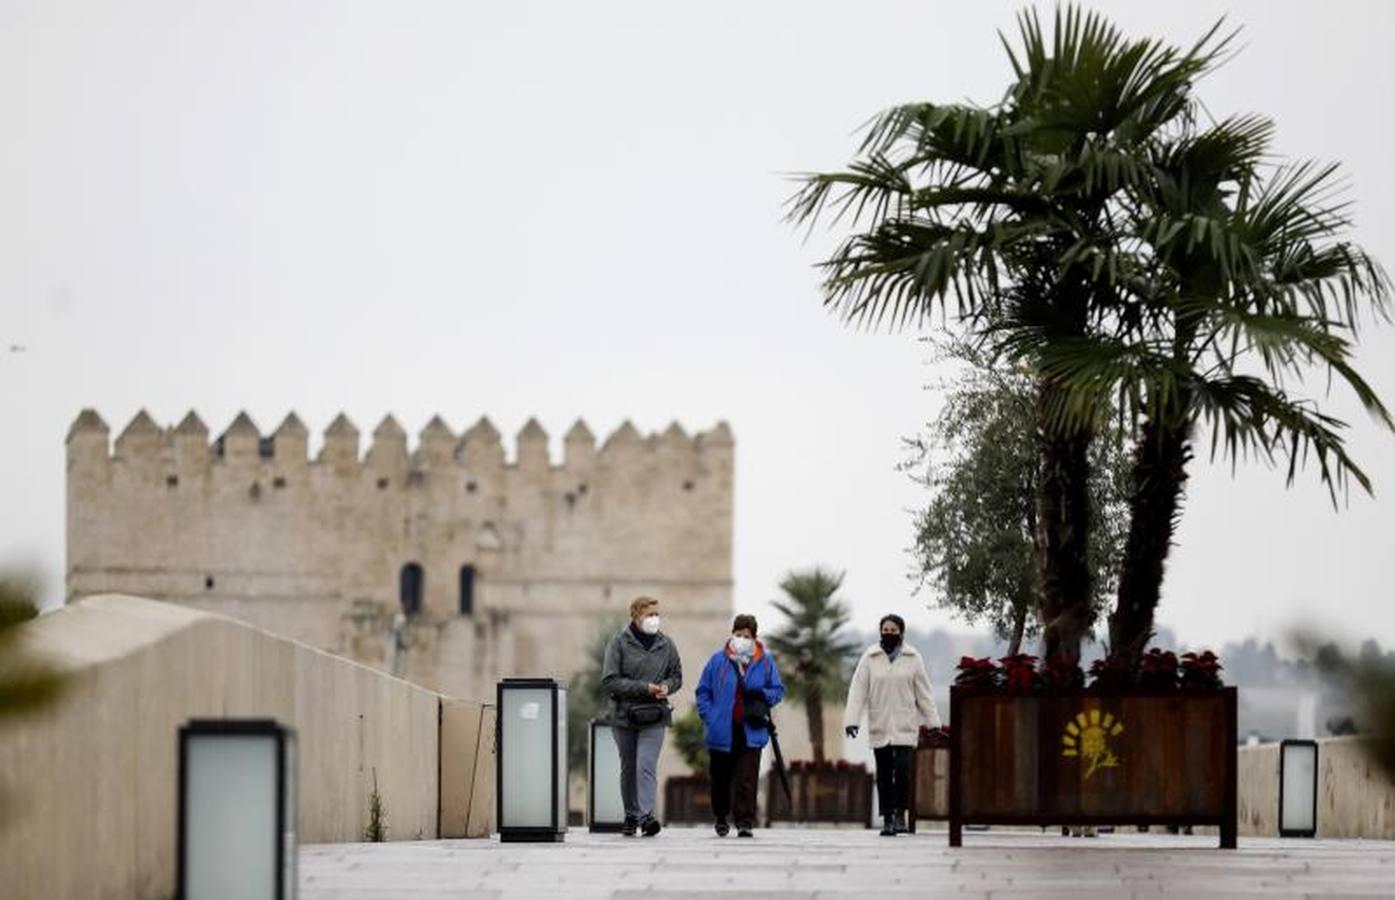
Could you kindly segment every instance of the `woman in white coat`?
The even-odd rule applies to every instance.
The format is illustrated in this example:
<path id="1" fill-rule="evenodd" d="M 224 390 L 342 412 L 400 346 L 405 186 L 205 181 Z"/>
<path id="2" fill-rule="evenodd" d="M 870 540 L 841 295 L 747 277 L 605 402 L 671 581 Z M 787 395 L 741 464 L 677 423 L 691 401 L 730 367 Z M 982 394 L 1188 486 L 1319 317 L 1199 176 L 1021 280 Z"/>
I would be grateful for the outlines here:
<path id="1" fill-rule="evenodd" d="M 856 738 L 864 711 L 868 719 L 869 742 L 874 751 L 879 805 L 883 815 L 882 836 L 892 836 L 907 831 L 907 814 L 910 804 L 910 770 L 914 749 L 918 742 L 920 726 L 940 728 L 941 720 L 932 695 L 930 682 L 922 657 L 913 647 L 903 643 L 905 624 L 901 616 L 890 614 L 880 619 L 880 642 L 868 648 L 860 657 L 853 675 L 845 708 L 845 731 L 850 738 Z"/>

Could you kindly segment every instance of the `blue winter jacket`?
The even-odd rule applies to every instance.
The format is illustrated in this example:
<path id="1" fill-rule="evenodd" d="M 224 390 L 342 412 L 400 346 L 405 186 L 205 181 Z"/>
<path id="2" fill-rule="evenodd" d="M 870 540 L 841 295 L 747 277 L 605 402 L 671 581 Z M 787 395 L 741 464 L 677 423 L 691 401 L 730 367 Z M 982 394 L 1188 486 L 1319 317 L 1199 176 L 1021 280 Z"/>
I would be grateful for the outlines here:
<path id="1" fill-rule="evenodd" d="M 712 655 L 704 667 L 696 691 L 697 710 L 705 725 L 705 743 L 709 749 L 730 753 L 732 743 L 733 712 L 739 676 L 737 664 L 727 653 L 724 645 Z M 768 705 L 772 708 L 782 701 L 784 690 L 774 660 L 758 641 L 757 651 L 746 671 L 744 685 L 745 691 L 761 690 Z M 746 745 L 751 748 L 763 748 L 769 742 L 769 730 L 764 727 L 753 727 L 747 724 L 745 728 Z"/>

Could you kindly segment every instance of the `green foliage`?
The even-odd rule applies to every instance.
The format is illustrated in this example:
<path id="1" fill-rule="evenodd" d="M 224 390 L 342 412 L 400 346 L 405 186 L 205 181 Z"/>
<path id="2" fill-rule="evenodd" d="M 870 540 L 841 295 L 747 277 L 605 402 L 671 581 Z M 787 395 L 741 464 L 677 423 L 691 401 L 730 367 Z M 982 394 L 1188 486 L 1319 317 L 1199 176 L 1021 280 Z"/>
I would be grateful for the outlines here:
<path id="1" fill-rule="evenodd" d="M 365 842 L 386 842 L 388 833 L 386 808 L 378 788 L 376 773 L 376 767 L 372 771 L 372 787 L 369 797 L 369 821 L 364 831 L 363 838 Z"/>
<path id="2" fill-rule="evenodd" d="M 845 575 L 816 567 L 806 571 L 788 573 L 779 586 L 787 599 L 773 601 L 772 605 L 788 620 L 781 629 L 765 637 L 765 642 L 778 656 L 782 679 L 788 698 L 801 701 L 838 695 L 846 686 L 849 661 L 860 648 L 842 633 L 851 618 L 846 604 L 834 596 L 842 585 Z"/>
<path id="3" fill-rule="evenodd" d="M 704 774 L 708 771 L 709 757 L 705 741 L 705 726 L 695 708 L 691 708 L 684 714 L 673 721 L 673 736 L 674 744 L 685 763 L 694 774 Z"/>
<path id="4" fill-rule="evenodd" d="M 976 342 L 992 336 L 995 350 L 1029 368 L 1038 390 L 1036 430 L 1042 459 L 1038 506 L 1047 513 L 1037 532 L 1046 654 L 1074 660 L 1091 622 L 1088 477 L 1089 449 L 1102 404 L 1117 382 L 1071 386 L 1047 367 L 1053 352 L 1097 336 L 1131 335 L 1140 322 L 1130 291 L 1146 279 L 1151 256 L 1131 229 L 1131 194 L 1151 176 L 1149 149 L 1168 129 L 1196 114 L 1191 93 L 1197 80 L 1218 63 L 1231 40 L 1215 27 L 1185 51 L 1152 39 L 1129 40 L 1105 19 L 1072 6 L 1058 8 L 1050 38 L 1033 10 L 1020 14 L 1016 47 L 1003 38 L 1014 77 L 1002 100 L 994 105 L 915 103 L 895 107 L 874 119 L 856 157 L 844 171 L 807 176 L 788 208 L 791 221 L 811 226 L 825 215 L 854 229 L 822 264 L 824 303 L 861 327 L 922 328 L 937 310 Z"/>
<path id="5" fill-rule="evenodd" d="M 1395 654 L 1383 655 L 1371 652 L 1348 653 L 1334 643 L 1311 635 L 1299 638 L 1299 647 L 1313 659 L 1314 667 L 1354 696 L 1357 702 L 1357 717 L 1350 730 L 1360 732 L 1366 740 L 1372 758 L 1390 778 L 1395 779 Z"/>
<path id="6" fill-rule="evenodd" d="M 1098 529 L 1113 526 L 1091 521 L 1087 477 L 1104 413 L 1112 406 L 1139 451 L 1129 489 L 1132 516 L 1111 640 L 1137 654 L 1149 634 L 1198 427 L 1209 430 L 1212 457 L 1285 462 L 1290 484 L 1298 467 L 1313 461 L 1334 499 L 1351 479 L 1369 491 L 1371 482 L 1344 445 L 1345 424 L 1294 390 L 1308 376 L 1337 376 L 1380 423 L 1395 430 L 1391 415 L 1352 363 L 1361 314 L 1387 315 L 1390 284 L 1378 264 L 1343 237 L 1350 225 L 1334 165 L 1272 163 L 1272 122 L 1255 115 L 1210 122 L 1193 89 L 1229 52 L 1234 37 L 1214 27 L 1188 49 L 1128 38 L 1101 17 L 1071 5 L 1058 8 L 1050 37 L 1034 11 L 1021 13 L 1016 43 L 1003 38 L 1013 73 L 1009 89 L 991 106 L 912 102 L 875 117 L 855 158 L 843 171 L 808 175 L 787 208 L 791 222 L 811 226 L 823 218 L 853 230 L 822 264 L 824 303 L 855 325 L 921 328 L 937 310 L 976 346 L 991 344 L 993 361 L 1024 365 L 1037 391 L 1035 428 L 1041 453 L 1038 508 L 1051 512 L 1036 531 L 1047 654 L 1072 657 L 1100 599 Z M 1003 534 L 985 536 L 1003 584 L 1024 566 Z"/>
<path id="7" fill-rule="evenodd" d="M 24 647 L 19 626 L 37 616 L 37 588 L 33 579 L 17 575 L 0 575 L 0 728 L 9 719 L 37 711 L 56 700 L 65 687 L 66 681 L 63 675 L 51 665 L 40 660 Z"/>
<path id="8" fill-rule="evenodd" d="M 986 623 L 1009 644 L 1008 655 L 1019 652 L 1021 640 L 1039 634 L 1038 573 L 1035 554 L 1036 498 L 1041 463 L 1036 440 L 1035 385 L 1027 371 L 991 367 L 986 354 L 963 342 L 948 342 L 940 354 L 968 364 L 959 378 L 946 386 L 945 405 L 926 435 L 907 442 L 914 453 L 907 467 L 933 492 L 929 505 L 916 515 L 914 550 L 920 582 L 933 588 L 935 605 L 958 612 L 969 624 Z M 1089 551 L 1093 576 L 1092 619 L 1112 596 L 1126 532 L 1129 462 L 1121 432 L 1104 416 L 1090 451 L 1090 498 L 1093 529 Z"/>

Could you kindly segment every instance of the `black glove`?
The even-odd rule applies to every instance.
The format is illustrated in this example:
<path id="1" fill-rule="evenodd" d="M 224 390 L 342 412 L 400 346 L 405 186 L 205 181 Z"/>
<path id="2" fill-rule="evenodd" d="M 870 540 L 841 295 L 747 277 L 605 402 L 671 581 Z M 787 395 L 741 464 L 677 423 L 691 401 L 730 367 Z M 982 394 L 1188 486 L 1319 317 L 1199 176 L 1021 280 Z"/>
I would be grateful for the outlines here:
<path id="1" fill-rule="evenodd" d="M 845 735 L 849 738 L 854 739 L 858 736 L 859 730 L 859 725 L 849 725 L 845 727 Z"/>

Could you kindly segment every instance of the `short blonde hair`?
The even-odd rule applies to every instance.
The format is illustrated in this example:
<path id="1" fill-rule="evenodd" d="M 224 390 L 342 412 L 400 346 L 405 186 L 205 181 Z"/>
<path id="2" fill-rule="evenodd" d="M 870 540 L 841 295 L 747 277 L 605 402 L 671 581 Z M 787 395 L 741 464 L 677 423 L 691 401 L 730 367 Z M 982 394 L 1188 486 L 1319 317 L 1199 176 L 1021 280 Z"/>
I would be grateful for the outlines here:
<path id="1" fill-rule="evenodd" d="M 652 597 L 646 596 L 639 596 L 632 601 L 629 607 L 629 614 L 631 619 L 637 619 L 644 610 L 658 605 L 658 601 Z"/>

